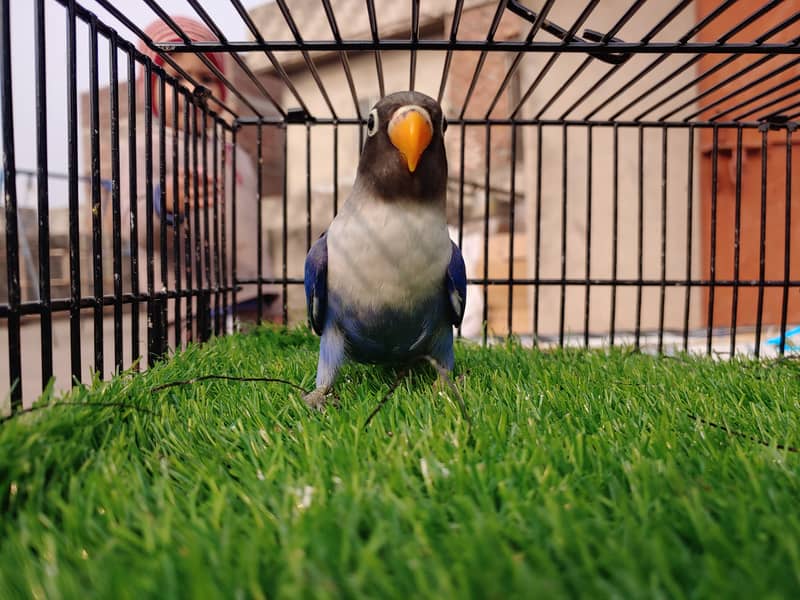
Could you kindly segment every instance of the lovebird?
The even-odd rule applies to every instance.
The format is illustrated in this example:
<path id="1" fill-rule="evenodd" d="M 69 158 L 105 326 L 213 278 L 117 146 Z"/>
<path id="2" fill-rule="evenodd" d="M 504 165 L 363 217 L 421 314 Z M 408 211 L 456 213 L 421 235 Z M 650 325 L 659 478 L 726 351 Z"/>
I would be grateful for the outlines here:
<path id="1" fill-rule="evenodd" d="M 427 95 L 412 91 L 389 94 L 376 103 L 368 115 L 367 134 L 352 190 L 326 232 L 313 244 L 305 260 L 304 282 L 309 320 L 314 331 L 321 336 L 315 389 L 303 398 L 310 407 L 322 410 L 340 368 L 345 361 L 405 366 L 428 355 L 449 371 L 454 369 L 453 328 L 459 326 L 464 316 L 467 278 L 462 253 L 449 236 L 446 221 L 447 162 L 443 137 L 448 124 L 438 103 Z"/>

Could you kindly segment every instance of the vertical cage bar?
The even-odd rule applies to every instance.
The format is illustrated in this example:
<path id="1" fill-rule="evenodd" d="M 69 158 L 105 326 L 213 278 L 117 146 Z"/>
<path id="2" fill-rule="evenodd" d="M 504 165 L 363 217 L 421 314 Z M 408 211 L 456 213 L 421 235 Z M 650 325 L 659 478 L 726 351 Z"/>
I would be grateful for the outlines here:
<path id="1" fill-rule="evenodd" d="M 510 192 L 509 215 L 509 255 L 508 276 L 509 280 L 508 293 L 508 321 L 507 323 L 508 335 L 513 335 L 513 311 L 514 305 L 513 298 L 515 278 L 514 265 L 516 202 L 516 165 L 517 129 L 516 125 L 512 123 L 511 128 L 511 138 L 510 142 L 511 150 L 510 154 L 511 158 L 510 163 Z"/>
<path id="2" fill-rule="evenodd" d="M 462 122 L 460 129 L 459 167 L 458 194 L 458 246 L 463 252 L 464 216 L 464 193 L 465 175 L 464 171 L 465 167 L 465 145 L 466 125 Z M 457 330 L 457 337 L 462 337 L 462 326 L 460 324 Z"/>
<path id="3" fill-rule="evenodd" d="M 154 252 L 153 229 L 153 199 L 154 195 L 153 184 L 153 147 L 152 114 L 153 108 L 152 87 L 152 65 L 149 60 L 144 63 L 144 78 L 145 146 L 144 152 L 145 156 L 145 223 L 147 308 L 147 367 L 152 366 L 156 356 L 154 341 L 154 326 L 155 322 L 154 311 Z"/>
<path id="4" fill-rule="evenodd" d="M 452 12 L 452 17 L 449 36 L 449 41 L 454 42 L 456 41 L 463 8 L 464 0 L 455 0 Z M 437 97 L 437 101 L 441 104 L 442 102 L 447 82 L 452 60 L 453 49 L 448 49 L 446 53 Z"/>
<path id="5" fill-rule="evenodd" d="M 464 212 L 464 195 L 465 173 L 465 162 L 466 126 L 462 121 L 461 128 L 461 132 L 459 154 L 459 183 L 458 206 L 458 243 L 459 249 L 463 247 Z"/>
<path id="6" fill-rule="evenodd" d="M 611 275 L 612 284 L 611 291 L 610 326 L 610 345 L 614 346 L 615 342 L 616 324 L 617 288 L 618 268 L 619 242 L 618 231 L 619 233 L 619 135 L 618 126 L 615 122 L 613 129 L 612 158 L 613 167 L 612 178 L 612 242 Z"/>
<path id="7" fill-rule="evenodd" d="M 411 32 L 411 38 L 412 44 L 417 44 L 419 39 L 419 14 L 420 4 L 419 0 L 411 0 L 412 21 Z M 412 49 L 410 52 L 409 90 L 414 91 L 415 87 L 417 56 L 416 50 Z"/>
<path id="8" fill-rule="evenodd" d="M 89 39 L 90 113 L 91 183 L 93 270 L 94 342 L 94 354 L 95 370 L 102 375 L 104 371 L 103 301 L 102 229 L 101 200 L 101 190 L 99 116 L 98 38 L 97 19 L 93 14 L 89 24 Z"/>
<path id="9" fill-rule="evenodd" d="M 310 250 L 311 245 L 312 225 L 311 198 L 311 125 L 308 121 L 306 124 L 306 185 L 306 253 Z"/>
<path id="10" fill-rule="evenodd" d="M 192 168 L 191 172 L 192 198 L 192 211 L 194 215 L 194 257 L 195 287 L 194 291 L 195 301 L 195 310 L 197 314 L 197 340 L 201 342 L 206 340 L 206 328 L 208 324 L 206 309 L 206 301 L 203 289 L 203 233 L 200 215 L 201 210 L 200 163 L 200 127 L 197 122 L 197 114 L 200 109 L 194 101 L 192 101 Z"/>
<path id="11" fill-rule="evenodd" d="M 366 0 L 369 21 L 370 25 L 371 35 L 374 42 L 378 42 L 379 40 L 378 23 L 377 25 L 376 10 L 374 0 Z M 373 50 L 380 95 L 382 97 L 386 95 L 382 62 L 380 50 Z"/>
<path id="12" fill-rule="evenodd" d="M 491 159 L 491 125 L 487 123 L 485 127 L 485 164 L 484 185 L 485 191 L 484 195 L 483 252 L 483 314 L 482 318 L 483 330 L 482 340 L 484 347 L 487 343 L 488 331 L 488 286 L 489 264 L 489 228 L 490 206 L 490 181 Z"/>
<path id="13" fill-rule="evenodd" d="M 789 287 L 790 273 L 791 239 L 792 197 L 792 134 L 795 127 L 787 127 L 786 132 L 786 151 L 785 216 L 784 261 L 784 281 L 782 293 L 779 354 L 782 358 L 785 354 Z"/>
<path id="14" fill-rule="evenodd" d="M 112 224 L 113 285 L 114 295 L 114 356 L 115 372 L 120 373 L 124 367 L 123 360 L 123 323 L 122 282 L 122 250 L 120 192 L 119 90 L 118 79 L 118 38 L 115 31 L 110 37 L 109 52 L 110 78 L 109 86 L 110 96 L 110 128 L 111 132 Z"/>
<path id="15" fill-rule="evenodd" d="M 283 162 L 282 185 L 282 322 L 285 327 L 288 323 L 288 215 L 288 129 L 284 123 L 283 128 L 284 133 L 283 138 Z"/>
<path id="16" fill-rule="evenodd" d="M 536 127 L 537 133 L 537 140 L 536 189 L 535 244 L 534 287 L 533 310 L 533 343 L 534 347 L 538 347 L 539 341 L 539 307 L 540 285 L 541 249 L 541 219 L 542 201 L 541 197 L 542 185 L 542 125 L 538 123 Z"/>
<path id="17" fill-rule="evenodd" d="M 587 128 L 587 165 L 586 188 L 586 215 L 585 238 L 585 275 L 586 279 L 584 305 L 584 347 L 588 348 L 589 343 L 590 310 L 591 288 L 590 280 L 591 278 L 591 253 L 592 231 L 592 184 L 593 140 L 593 129 L 590 124 Z"/>
<path id="18" fill-rule="evenodd" d="M 218 193 L 219 179 L 218 165 L 219 157 L 219 153 L 218 124 L 215 117 L 213 124 L 212 147 L 213 160 L 212 173 L 212 185 L 213 205 L 212 209 L 213 231 L 213 259 L 214 281 L 214 331 L 216 336 L 220 336 L 221 330 L 220 312 L 221 306 L 221 299 L 220 295 L 221 281 L 220 256 L 219 249 L 220 240 L 219 231 L 220 212 L 219 207 L 220 198 Z"/>
<path id="19" fill-rule="evenodd" d="M 35 9 L 36 117 L 38 232 L 39 286 L 39 303 L 41 307 L 40 328 L 41 343 L 40 347 L 41 359 L 42 390 L 46 387 L 53 373 L 52 323 L 50 277 L 50 237 L 49 214 L 48 163 L 47 136 L 48 132 L 47 119 L 46 75 L 46 41 L 44 0 L 36 0 Z"/>
<path id="20" fill-rule="evenodd" d="M 186 292 L 186 324 L 187 344 L 194 340 L 194 326 L 193 303 L 194 298 L 193 279 L 193 260 L 197 256 L 192 254 L 192 234 L 197 239 L 197 229 L 193 227 L 192 214 L 197 215 L 197 211 L 192 209 L 190 201 L 194 187 L 190 174 L 190 163 L 196 166 L 196 160 L 189 155 L 193 151 L 196 156 L 196 145 L 193 141 L 195 137 L 190 127 L 190 111 L 194 114 L 194 108 L 189 102 L 188 94 L 183 94 L 183 176 L 182 181 L 183 189 L 184 261 Z"/>
<path id="21" fill-rule="evenodd" d="M 193 293 L 195 300 L 197 341 L 205 341 L 204 333 L 206 324 L 204 312 L 202 269 L 202 251 L 200 207 L 199 155 L 198 150 L 198 139 L 199 135 L 198 122 L 198 106 L 191 101 L 191 130 L 192 162 L 191 171 L 186 172 L 191 174 L 192 202 L 191 210 L 193 214 L 194 267 L 195 285 Z"/>
<path id="22" fill-rule="evenodd" d="M 339 173 L 339 164 L 338 121 L 335 121 L 333 127 L 333 171 L 332 175 L 333 183 L 333 218 L 338 214 L 339 194 L 339 185 L 338 181 Z"/>
<path id="23" fill-rule="evenodd" d="M 568 129 L 566 123 L 562 127 L 562 136 L 563 140 L 562 149 L 562 176 L 561 187 L 562 195 L 561 218 L 561 243 L 560 266 L 560 287 L 559 310 L 559 330 L 558 335 L 559 343 L 559 347 L 563 347 L 565 338 L 566 286 L 567 244 L 568 191 Z"/>
<path id="24" fill-rule="evenodd" d="M 476 89 L 479 78 L 483 70 L 488 53 L 486 50 L 482 50 L 475 65 L 466 94 L 461 104 L 458 118 L 463 119 L 465 116 L 470 102 Z M 507 0 L 502 0 L 498 2 L 488 30 L 484 39 L 488 44 L 492 44 L 496 33 L 503 15 L 507 7 Z M 516 117 L 518 110 L 516 110 L 511 114 L 512 119 Z M 489 119 L 488 114 L 492 111 L 487 111 L 486 119 Z M 545 66 L 545 72 L 549 68 Z"/>
<path id="25" fill-rule="evenodd" d="M 643 128 L 640 124 L 638 128 L 638 143 L 637 147 L 638 153 L 638 176 L 637 180 L 638 190 L 637 237 L 637 280 L 635 318 L 635 348 L 640 349 L 641 324 L 642 310 L 643 280 L 643 234 L 644 212 L 644 159 Z"/>
<path id="26" fill-rule="evenodd" d="M 221 280 L 221 284 L 223 288 L 222 295 L 222 309 L 223 329 L 225 333 L 230 333 L 227 324 L 227 320 L 229 312 L 228 291 L 229 284 L 228 273 L 227 228 L 227 194 L 228 190 L 227 181 L 227 155 L 229 146 L 227 140 L 227 129 L 222 126 L 220 177 L 221 185 L 219 194 L 220 196 L 220 210 L 221 218 L 220 227 L 221 231 L 220 250 L 221 270 L 220 268 Z"/>
<path id="27" fill-rule="evenodd" d="M 172 213 L 174 264 L 174 284 L 175 288 L 174 313 L 174 323 L 175 349 L 182 348 L 182 323 L 181 298 L 182 290 L 181 273 L 182 259 L 180 237 L 182 214 L 180 203 L 179 160 L 179 96 L 177 84 L 173 80 L 171 87 L 172 132 L 171 139 L 171 181 Z"/>
<path id="28" fill-rule="evenodd" d="M 359 119 L 362 117 L 359 106 L 358 99 L 347 53 L 343 52 L 338 52 L 339 60 L 345 75 L 354 105 L 355 111 Z M 331 31 L 336 42 L 341 42 L 342 38 L 336 20 L 333 7 L 331 5 L 330 0 L 323 0 L 322 2 Z"/>
<path id="29" fill-rule="evenodd" d="M 259 123 L 257 131 L 257 194 L 256 200 L 257 204 L 257 259 L 257 271 L 258 275 L 257 290 L 257 322 L 261 324 L 263 316 L 263 298 L 262 293 L 263 285 L 262 281 L 263 277 L 263 233 L 262 228 L 263 220 L 261 199 L 262 195 L 263 152 L 263 136 L 261 123 Z"/>
<path id="30" fill-rule="evenodd" d="M 0 80 L 3 92 L 0 106 L 2 110 L 3 164 L 4 187 L 8 293 L 9 303 L 8 332 L 8 344 L 9 378 L 11 386 L 11 408 L 12 412 L 22 409 L 22 386 L 20 316 L 19 310 L 20 298 L 19 248 L 14 130 L 13 121 L 11 40 L 10 13 L 9 0 L 1 0 L 0 5 L 0 45 L 2 49 L 0 60 Z"/>
<path id="31" fill-rule="evenodd" d="M 128 142 L 129 224 L 130 266 L 130 275 L 131 291 L 133 299 L 131 305 L 131 359 L 138 370 L 140 352 L 139 345 L 139 302 L 138 298 L 140 291 L 139 285 L 138 242 L 138 209 L 137 142 L 136 77 L 136 62 L 133 52 L 129 51 L 127 65 L 128 117 Z"/>
<path id="32" fill-rule="evenodd" d="M 238 125 L 233 128 L 231 136 L 232 151 L 231 164 L 231 271 L 232 289 L 231 300 L 232 308 L 231 310 L 234 330 L 236 327 L 237 320 L 238 292 L 238 279 L 237 268 L 238 252 L 237 239 L 239 234 L 237 224 L 237 144 Z"/>
<path id="33" fill-rule="evenodd" d="M 159 222 L 159 248 L 161 288 L 158 293 L 157 310 L 157 351 L 160 358 L 166 353 L 168 332 L 167 323 L 167 309 L 168 271 L 167 218 L 166 198 L 167 194 L 166 167 L 166 102 L 165 94 L 166 84 L 163 74 L 158 75 L 158 109 L 159 113 L 158 154 L 158 174 L 159 180 L 157 197 L 152 200 L 158 202 Z"/>
<path id="34" fill-rule="evenodd" d="M 712 338 L 715 292 L 716 268 L 716 247 L 717 225 L 717 199 L 718 177 L 718 126 L 714 125 L 712 132 L 712 166 L 711 193 L 710 246 L 709 285 L 707 315 L 707 328 L 706 353 L 711 356 L 712 348 Z"/>
<path id="35" fill-rule="evenodd" d="M 80 302 L 81 294 L 79 209 L 78 184 L 78 139 L 77 44 L 77 9 L 75 0 L 69 0 L 67 14 L 67 97 L 68 111 L 67 115 L 68 177 L 69 247 L 70 279 L 70 354 L 71 376 L 73 381 L 80 381 L 82 368 L 80 318 Z M 1 80 L 10 87 L 11 77 L 10 70 L 6 70 Z M 13 181 L 6 176 L 6 187 L 14 190 Z M 4 46 L 3 57 L 10 57 L 10 49 Z M 3 98 L 11 98 L 10 89 L 4 92 Z M 4 132 L 12 132 L 12 128 L 4 126 Z M 8 253 L 9 264 L 13 264 L 12 255 Z M 12 332 L 12 323 L 9 323 L 9 332 Z M 12 222 L 7 218 L 7 225 Z"/>
<path id="36" fill-rule="evenodd" d="M 202 191 L 203 233 L 203 261 L 205 280 L 205 286 L 200 285 L 203 289 L 202 297 L 203 303 L 202 321 L 204 325 L 201 340 L 206 341 L 210 338 L 212 329 L 211 316 L 211 291 L 212 287 L 211 266 L 209 209 L 210 199 L 209 194 L 208 143 L 208 108 L 204 102 L 201 106 L 202 116 L 202 168 L 201 173 L 203 190 Z"/>
<path id="37" fill-rule="evenodd" d="M 742 138 L 743 132 L 741 127 L 737 127 L 736 152 L 735 211 L 733 283 L 731 311 L 731 321 L 730 344 L 729 353 L 731 357 L 735 356 L 737 328 L 739 284 L 740 274 L 740 252 L 741 230 L 741 197 L 742 187 L 741 183 L 742 175 Z"/>
<path id="38" fill-rule="evenodd" d="M 683 338 L 683 351 L 688 352 L 688 341 L 690 310 L 692 270 L 693 244 L 693 196 L 694 174 L 694 127 L 689 125 L 688 134 L 688 146 L 687 150 L 688 162 L 687 187 L 686 259 L 685 270 L 686 287 L 684 301 Z"/>
<path id="39" fill-rule="evenodd" d="M 759 254 L 759 266 L 758 289 L 755 342 L 755 357 L 759 359 L 762 333 L 764 296 L 766 240 L 767 200 L 767 152 L 768 130 L 763 127 L 762 132 L 761 159 L 762 163 L 761 192 L 760 221 Z"/>
<path id="40" fill-rule="evenodd" d="M 658 332 L 658 343 L 657 350 L 660 355 L 663 351 L 665 312 L 666 281 L 667 249 L 667 217 L 668 187 L 668 130 L 665 126 L 662 130 L 662 153 L 661 176 L 661 200 L 660 261 L 659 309 L 658 316 L 659 321 Z"/>

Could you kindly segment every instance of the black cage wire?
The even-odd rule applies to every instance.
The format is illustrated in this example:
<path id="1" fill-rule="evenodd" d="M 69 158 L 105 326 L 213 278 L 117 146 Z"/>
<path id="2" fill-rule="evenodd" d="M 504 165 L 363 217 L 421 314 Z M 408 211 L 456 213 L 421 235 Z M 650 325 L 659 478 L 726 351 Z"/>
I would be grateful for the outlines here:
<path id="1" fill-rule="evenodd" d="M 800 2 L 775 0 L 599 0 L 481 1 L 285 0 L 257 3 L 184 1 L 186 13 L 214 35 L 199 42 L 156 0 L 138 2 L 173 35 L 168 42 L 154 41 L 128 8 L 106 0 L 33 0 L 31 21 L 14 26 L 23 2 L 3 0 L 0 30 L 4 205 L 3 280 L 0 292 L 5 410 L 17 410 L 37 396 L 54 375 L 63 385 L 152 363 L 173 348 L 232 331 L 246 294 L 256 320 L 303 321 L 302 266 L 306 251 L 344 202 L 353 179 L 370 105 L 388 92 L 412 88 L 438 99 L 448 116 L 448 219 L 469 268 L 468 313 L 460 334 L 481 341 L 514 334 L 530 345 L 631 345 L 657 352 L 689 351 L 781 355 L 795 350 L 793 326 L 800 322 L 800 260 L 790 260 L 798 252 L 797 186 L 793 186 L 795 130 L 800 112 Z M 186 72 L 184 56 L 195 55 L 223 86 L 217 90 Z M 31 82 L 33 111 L 24 110 L 14 92 Z M 30 139 L 35 164 L 21 164 L 16 153 Z M 20 69 L 15 57 L 27 51 L 30 69 Z M 183 198 L 168 211 L 167 198 Z M 246 159 L 254 168 L 241 176 Z"/>

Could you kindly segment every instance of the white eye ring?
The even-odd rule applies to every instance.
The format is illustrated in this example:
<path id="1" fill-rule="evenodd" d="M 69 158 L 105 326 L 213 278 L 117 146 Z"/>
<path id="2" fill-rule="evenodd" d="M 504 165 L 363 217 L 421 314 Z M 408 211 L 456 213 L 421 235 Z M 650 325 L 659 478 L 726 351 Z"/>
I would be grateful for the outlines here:
<path id="1" fill-rule="evenodd" d="M 368 136 L 373 137 L 378 130 L 378 112 L 375 107 L 370 113 L 368 118 L 367 125 L 367 132 Z"/>

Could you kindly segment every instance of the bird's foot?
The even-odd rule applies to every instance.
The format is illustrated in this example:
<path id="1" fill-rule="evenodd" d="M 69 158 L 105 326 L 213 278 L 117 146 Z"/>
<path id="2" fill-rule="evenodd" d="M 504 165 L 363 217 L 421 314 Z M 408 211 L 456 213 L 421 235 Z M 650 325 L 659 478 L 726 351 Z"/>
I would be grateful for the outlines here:
<path id="1" fill-rule="evenodd" d="M 460 387 L 466 379 L 468 372 L 464 372 L 457 376 L 453 377 L 452 374 L 446 374 L 447 380 L 444 374 L 439 373 L 433 383 L 434 390 L 438 393 L 452 391 L 452 386 Z"/>
<path id="2" fill-rule="evenodd" d="M 463 418 L 471 427 L 471 421 L 465 404 L 459 388 L 464 381 L 469 372 L 467 371 L 454 378 L 452 378 L 450 373 L 444 372 L 440 372 L 433 385 L 437 394 L 447 395 L 457 401 L 459 407 Z"/>
<path id="3" fill-rule="evenodd" d="M 322 412 L 324 411 L 326 406 L 328 403 L 328 396 L 329 388 L 325 387 L 317 387 L 317 388 L 303 396 L 303 400 L 309 408 Z"/>

